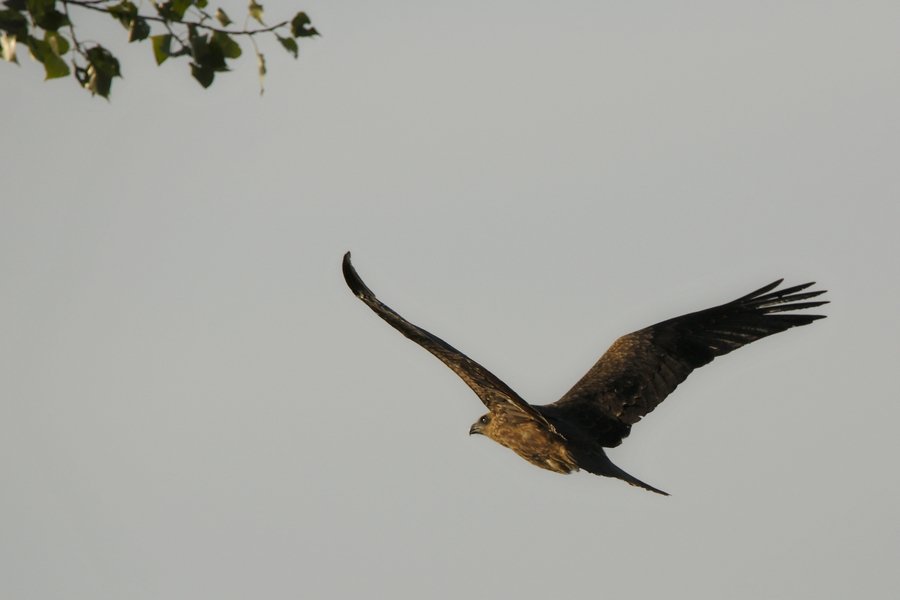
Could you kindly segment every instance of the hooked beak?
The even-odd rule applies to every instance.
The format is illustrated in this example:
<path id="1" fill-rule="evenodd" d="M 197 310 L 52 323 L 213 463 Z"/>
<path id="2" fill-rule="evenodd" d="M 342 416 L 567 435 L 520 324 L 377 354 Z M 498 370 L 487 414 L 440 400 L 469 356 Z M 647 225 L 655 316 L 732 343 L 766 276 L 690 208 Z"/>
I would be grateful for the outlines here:
<path id="1" fill-rule="evenodd" d="M 482 428 L 480 423 L 477 422 L 471 426 L 469 431 L 469 435 L 478 434 L 482 434 Z"/>

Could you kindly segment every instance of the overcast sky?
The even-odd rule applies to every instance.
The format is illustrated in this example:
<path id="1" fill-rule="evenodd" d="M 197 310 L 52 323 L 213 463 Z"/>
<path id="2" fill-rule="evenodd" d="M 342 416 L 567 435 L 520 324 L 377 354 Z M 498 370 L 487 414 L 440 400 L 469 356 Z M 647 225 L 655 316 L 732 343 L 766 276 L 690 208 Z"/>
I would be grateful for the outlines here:
<path id="1" fill-rule="evenodd" d="M 124 65 L 109 102 L 92 98 L 69 80 L 44 82 L 41 68 L 20 51 L 22 66 L 0 65 L 4 114 L 0 159 L 0 597 L 22 599 L 548 598 L 833 599 L 890 597 L 900 586 L 900 503 L 897 363 L 900 225 L 900 3 L 884 2 L 328 2 L 266 3 L 270 19 L 305 8 L 324 36 L 302 44 L 297 63 L 269 40 L 261 40 L 270 62 L 266 95 L 259 99 L 252 53 L 205 91 L 190 78 L 184 60 L 156 68 L 148 44 L 127 46 L 117 23 L 91 20 L 95 38 L 109 41 Z M 532 403 L 552 403 L 578 379 L 617 336 L 660 320 L 727 301 L 783 276 L 791 283 L 815 280 L 829 291 L 828 319 L 758 342 L 696 372 L 609 456 L 627 471 L 673 495 L 666 498 L 586 473 L 563 476 L 535 468 L 490 440 L 466 434 L 484 406 L 450 370 L 378 319 L 346 289 L 339 270 L 346 249 L 366 282 L 387 304 L 480 361 Z M 235 18 L 244 1 L 226 4 Z"/>

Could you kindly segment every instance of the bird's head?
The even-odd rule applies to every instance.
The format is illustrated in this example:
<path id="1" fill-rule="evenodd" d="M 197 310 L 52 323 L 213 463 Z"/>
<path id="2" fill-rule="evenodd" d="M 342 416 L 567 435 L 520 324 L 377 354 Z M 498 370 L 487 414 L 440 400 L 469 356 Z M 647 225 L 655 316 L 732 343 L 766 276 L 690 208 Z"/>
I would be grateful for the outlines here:
<path id="1" fill-rule="evenodd" d="M 475 434 L 486 435 L 486 430 L 490 424 L 492 417 L 491 413 L 486 413 L 488 414 L 483 415 L 470 427 L 469 434 L 471 435 Z"/>
<path id="2" fill-rule="evenodd" d="M 517 409 L 504 405 L 496 405 L 487 413 L 483 415 L 470 427 L 469 435 L 479 434 L 505 445 L 504 438 L 511 430 L 533 421 L 532 417 Z"/>

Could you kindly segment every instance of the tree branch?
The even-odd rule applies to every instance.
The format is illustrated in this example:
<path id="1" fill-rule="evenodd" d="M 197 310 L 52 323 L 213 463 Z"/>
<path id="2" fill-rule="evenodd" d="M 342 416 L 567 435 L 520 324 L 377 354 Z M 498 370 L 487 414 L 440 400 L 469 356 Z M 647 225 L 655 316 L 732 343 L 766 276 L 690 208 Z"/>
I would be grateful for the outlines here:
<path id="1" fill-rule="evenodd" d="M 233 36 L 239 35 L 248 36 L 254 36 L 259 34 L 271 32 L 288 25 L 290 21 L 284 20 L 274 25 L 256 29 L 231 30 L 205 24 L 203 21 L 194 21 L 182 19 L 168 19 L 155 15 L 150 15 L 138 14 L 137 17 L 150 21 L 162 23 L 176 23 L 184 25 L 189 25 L 209 31 L 221 33 Z M 112 0 L 60 0 L 67 10 L 68 5 L 76 6 L 110 15 L 115 16 L 106 5 Z"/>

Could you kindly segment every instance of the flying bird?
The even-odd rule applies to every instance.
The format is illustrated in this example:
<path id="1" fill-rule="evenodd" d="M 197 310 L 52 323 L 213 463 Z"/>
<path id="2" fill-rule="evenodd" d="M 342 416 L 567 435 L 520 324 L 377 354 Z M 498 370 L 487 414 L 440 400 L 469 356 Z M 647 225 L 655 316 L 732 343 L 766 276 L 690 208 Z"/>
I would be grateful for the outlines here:
<path id="1" fill-rule="evenodd" d="M 470 427 L 469 434 L 481 434 L 510 449 L 532 464 L 551 471 L 566 474 L 583 469 L 593 474 L 615 478 L 659 494 L 668 494 L 635 478 L 611 462 L 604 449 L 617 447 L 629 434 L 632 426 L 656 407 L 694 370 L 725 354 L 761 338 L 821 319 L 825 315 L 783 314 L 789 311 L 816 307 L 828 303 L 822 300 L 809 301 L 826 291 L 806 291 L 814 282 L 778 289 L 781 279 L 725 304 L 673 318 L 623 336 L 616 340 L 589 371 L 560 400 L 548 405 L 531 405 L 487 369 L 433 334 L 409 322 L 379 300 L 357 275 L 348 252 L 343 257 L 343 275 L 352 292 L 379 316 L 404 335 L 430 352 L 456 373 L 478 396 L 489 410 Z"/>

